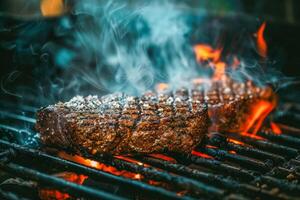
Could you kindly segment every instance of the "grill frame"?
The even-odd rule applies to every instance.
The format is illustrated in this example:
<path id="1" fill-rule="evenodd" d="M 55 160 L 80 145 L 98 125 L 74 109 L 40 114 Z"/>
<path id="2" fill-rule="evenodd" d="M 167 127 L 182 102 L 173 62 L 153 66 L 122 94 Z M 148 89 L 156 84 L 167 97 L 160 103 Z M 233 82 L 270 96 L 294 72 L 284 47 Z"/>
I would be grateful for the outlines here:
<path id="1" fill-rule="evenodd" d="M 300 183 L 293 184 L 277 177 L 294 172 L 286 168 L 290 162 L 300 163 L 300 156 L 298 146 L 300 147 L 300 135 L 294 134 L 288 134 L 276 135 L 271 133 L 261 132 L 258 135 L 266 139 L 260 140 L 231 133 L 224 135 L 216 133 L 209 134 L 200 147 L 196 150 L 214 157 L 214 159 L 205 158 L 194 155 L 183 155 L 171 153 L 166 155 L 176 159 L 178 163 L 174 163 L 147 156 L 135 156 L 131 158 L 151 166 L 145 167 L 115 157 L 96 155 L 97 156 L 85 155 L 86 158 L 90 158 L 115 168 L 141 174 L 148 179 L 165 182 L 192 193 L 192 195 L 180 196 L 175 192 L 139 181 L 113 175 L 99 170 L 66 160 L 31 147 L 12 143 L 4 140 L 0 140 L 0 168 L 16 176 L 32 179 L 40 184 L 59 190 L 63 187 L 68 188 L 64 191 L 77 197 L 85 197 L 91 199 L 121 199 L 125 197 L 108 192 L 104 189 L 95 189 L 90 187 L 69 182 L 33 168 L 26 168 L 18 158 L 24 156 L 30 158 L 36 162 L 50 162 L 54 166 L 58 165 L 63 170 L 68 170 L 80 174 L 84 174 L 97 180 L 106 180 L 117 184 L 137 194 L 163 199 L 187 199 L 200 198 L 220 199 L 234 197 L 239 199 L 258 198 L 281 199 L 296 199 L 300 194 Z M 28 125 L 24 127 L 33 127 L 35 122 L 34 115 L 36 108 L 24 105 L 19 107 L 12 112 L 7 109 L 0 110 L 1 118 L 17 124 Z M 2 135 L 10 134 L 12 142 L 15 136 L 21 134 L 34 134 L 34 132 L 9 125 L 4 124 L 0 121 L 0 131 Z M 0 196 L 9 199 L 25 199 L 16 194 L 0 189 Z M 228 142 L 228 137 L 253 146 L 243 146 Z M 259 186 L 264 184 L 277 188 L 279 192 Z M 215 146 L 219 149 L 208 148 L 207 145 Z M 192 164 L 201 168 L 188 167 Z M 235 150 L 236 154 L 228 153 Z"/>

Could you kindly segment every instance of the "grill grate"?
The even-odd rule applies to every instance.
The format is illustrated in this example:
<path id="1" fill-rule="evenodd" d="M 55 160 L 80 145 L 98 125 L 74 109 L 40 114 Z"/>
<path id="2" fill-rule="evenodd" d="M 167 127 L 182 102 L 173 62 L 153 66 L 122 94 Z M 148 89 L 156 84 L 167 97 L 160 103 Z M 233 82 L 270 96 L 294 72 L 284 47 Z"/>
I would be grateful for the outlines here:
<path id="1" fill-rule="evenodd" d="M 238 134 L 229 133 L 225 135 L 217 133 L 210 133 L 200 146 L 190 155 L 167 153 L 164 156 L 171 157 L 172 161 L 152 155 L 144 156 L 118 157 L 96 155 L 96 156 L 85 155 L 86 158 L 90 158 L 106 165 L 114 167 L 118 170 L 124 170 L 142 175 L 143 179 L 141 181 L 115 175 L 57 157 L 54 153 L 45 153 L 34 147 L 34 140 L 30 141 L 24 145 L 24 138 L 32 138 L 35 134 L 32 128 L 35 122 L 34 117 L 35 109 L 30 106 L 22 106 L 12 112 L 8 107 L 0 110 L 0 132 L 1 136 L 0 145 L 0 168 L 14 177 L 19 177 L 25 180 L 30 180 L 37 183 L 37 189 L 46 187 L 70 194 L 75 197 L 80 197 L 88 199 L 117 199 L 140 198 L 179 199 L 221 199 L 225 198 L 244 199 L 251 199 L 255 198 L 264 199 L 299 199 L 300 193 L 300 153 L 300 134 L 299 129 L 285 125 L 286 133 L 279 135 L 268 132 L 261 132 L 257 135 L 259 139 Z M 90 185 L 72 183 L 52 174 L 66 171 L 85 175 L 94 182 Z M 21 195 L 16 191 L 2 188 L 0 184 L 0 196 L 5 199 L 31 199 Z M 151 180 L 161 184 L 149 184 Z"/>

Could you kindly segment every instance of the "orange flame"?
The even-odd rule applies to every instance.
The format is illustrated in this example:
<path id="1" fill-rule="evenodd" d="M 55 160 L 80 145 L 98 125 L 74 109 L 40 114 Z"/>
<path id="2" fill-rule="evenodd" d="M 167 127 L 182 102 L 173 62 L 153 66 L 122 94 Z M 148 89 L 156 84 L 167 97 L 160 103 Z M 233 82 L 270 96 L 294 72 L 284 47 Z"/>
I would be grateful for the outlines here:
<path id="1" fill-rule="evenodd" d="M 204 158 L 210 159 L 214 158 L 213 157 L 207 154 L 193 150 L 192 152 L 192 156 L 193 155 Z"/>
<path id="2" fill-rule="evenodd" d="M 216 80 L 222 80 L 223 77 L 224 79 L 225 71 L 226 64 L 223 62 L 219 62 L 215 63 L 215 70 L 213 79 Z"/>
<path id="3" fill-rule="evenodd" d="M 259 55 L 263 57 L 264 59 L 267 55 L 267 44 L 264 37 L 264 33 L 266 25 L 266 22 L 264 22 L 259 28 L 257 32 L 256 33 L 257 39 L 256 44 L 257 42 L 257 47 Z"/>
<path id="4" fill-rule="evenodd" d="M 201 62 L 211 60 L 214 62 L 220 61 L 219 60 L 221 56 L 222 49 L 214 49 L 210 46 L 205 44 L 198 44 L 194 46 L 194 51 L 196 56 L 196 60 L 199 62 Z"/>
<path id="5" fill-rule="evenodd" d="M 87 166 L 113 174 L 118 176 L 122 176 L 128 178 L 139 180 L 143 178 L 142 175 L 134 173 L 124 170 L 119 170 L 114 167 L 104 164 L 100 162 L 88 159 L 86 159 L 80 156 L 76 155 L 71 155 L 64 152 L 59 152 L 58 156 L 67 160 L 68 160 L 82 164 L 86 166 Z M 131 159 L 129 158 L 128 158 L 129 160 Z"/>
<path id="6" fill-rule="evenodd" d="M 70 199 L 71 197 L 69 194 L 60 192 L 61 191 L 55 190 L 46 189 L 42 189 L 40 190 L 39 191 L 39 197 L 43 200 L 52 200 L 54 199 L 59 200 L 63 200 Z M 79 175 L 75 173 L 69 172 L 65 172 L 57 174 L 54 175 L 67 181 L 68 181 L 76 183 L 81 185 L 85 182 L 84 181 L 89 177 L 84 175 Z"/>
<path id="7" fill-rule="evenodd" d="M 261 100 L 255 104 L 251 106 L 251 112 L 245 123 L 244 122 L 245 126 L 243 129 L 246 132 L 251 132 L 252 134 L 256 134 L 262 125 L 263 121 L 274 108 L 276 104 L 276 102 L 275 101 L 271 101 Z"/>
<path id="8" fill-rule="evenodd" d="M 206 44 L 198 44 L 194 46 L 194 51 L 196 56 L 196 60 L 199 62 L 201 62 L 208 61 L 210 66 L 214 69 L 214 74 L 213 79 L 216 80 L 220 80 L 224 77 L 225 73 L 225 69 L 226 65 L 225 62 L 220 61 L 222 50 L 221 48 L 215 49 L 214 49 L 210 46 Z"/>
<path id="9" fill-rule="evenodd" d="M 63 0 L 41 0 L 40 7 L 41 12 L 43 16 L 47 17 L 51 17 L 60 16 L 64 11 L 64 4 Z"/>
<path id="10" fill-rule="evenodd" d="M 278 134 L 278 135 L 282 134 L 282 130 L 280 128 L 276 123 L 272 122 L 270 124 L 272 130 L 274 134 Z"/>

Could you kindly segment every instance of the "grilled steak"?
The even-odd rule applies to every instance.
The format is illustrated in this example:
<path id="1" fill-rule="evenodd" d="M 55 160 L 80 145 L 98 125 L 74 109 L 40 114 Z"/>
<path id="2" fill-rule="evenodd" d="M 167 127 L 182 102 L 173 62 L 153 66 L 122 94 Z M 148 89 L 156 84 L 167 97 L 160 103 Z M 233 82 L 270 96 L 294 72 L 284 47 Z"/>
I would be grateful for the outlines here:
<path id="1" fill-rule="evenodd" d="M 47 145 L 68 148 L 78 153 L 85 151 L 92 153 L 108 153 L 115 154 L 146 153 L 161 152 L 165 150 L 179 152 L 190 152 L 201 140 L 204 135 L 207 132 L 209 125 L 211 130 L 223 132 L 242 132 L 249 129 L 250 120 L 255 114 L 255 107 L 260 102 L 268 102 L 271 106 L 275 99 L 275 95 L 269 87 L 263 88 L 257 87 L 250 83 L 236 83 L 231 80 L 221 81 L 217 81 L 209 82 L 209 86 L 205 83 L 195 84 L 193 89 L 179 89 L 171 92 L 167 91 L 159 93 L 149 93 L 139 97 L 128 96 L 120 94 L 110 95 L 99 98 L 96 96 L 89 96 L 85 98 L 78 96 L 65 103 L 60 103 L 40 109 L 37 115 L 37 121 L 36 128 L 41 134 L 41 141 Z M 210 127 L 210 121 L 213 123 Z"/>
<path id="2" fill-rule="evenodd" d="M 171 95 L 148 93 L 138 98 L 121 94 L 110 95 L 99 98 L 96 96 L 89 96 L 85 98 L 78 96 L 65 103 L 60 103 L 43 108 L 38 111 L 36 129 L 41 133 L 41 141 L 47 145 L 70 149 L 79 154 L 85 151 L 93 154 L 98 153 L 123 154 L 136 153 L 149 153 L 166 151 L 183 152 L 190 152 L 201 140 L 207 132 L 209 124 L 209 119 L 206 105 L 193 98 L 185 92 L 177 92 Z"/>
<path id="3" fill-rule="evenodd" d="M 265 110 L 262 112 L 270 112 L 274 107 L 276 103 L 276 97 L 273 91 L 270 87 L 257 87 L 251 82 L 243 83 L 235 82 L 231 79 L 228 79 L 220 81 L 201 81 L 200 83 L 196 83 L 193 90 L 193 98 L 198 100 L 202 103 L 206 103 L 208 107 L 209 116 L 212 122 L 212 126 L 210 127 L 210 131 L 229 132 L 241 132 L 248 131 L 253 122 L 251 120 L 255 118 L 255 115 L 258 111 L 257 107 L 260 106 Z M 264 104 L 264 107 L 260 105 Z"/>

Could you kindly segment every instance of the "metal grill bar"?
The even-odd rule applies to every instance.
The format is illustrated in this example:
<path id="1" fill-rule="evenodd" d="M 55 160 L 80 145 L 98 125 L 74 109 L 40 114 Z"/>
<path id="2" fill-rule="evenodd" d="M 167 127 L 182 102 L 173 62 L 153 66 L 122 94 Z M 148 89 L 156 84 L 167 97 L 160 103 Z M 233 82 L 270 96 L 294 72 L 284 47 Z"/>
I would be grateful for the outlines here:
<path id="1" fill-rule="evenodd" d="M 192 155 L 188 155 L 173 153 L 167 153 L 178 162 L 173 163 L 155 158 L 138 156 L 133 158 L 150 165 L 140 165 L 118 158 L 108 156 L 92 155 L 84 155 L 87 157 L 118 169 L 119 170 L 125 170 L 143 175 L 147 179 L 164 182 L 181 189 L 189 192 L 186 196 L 180 197 L 175 193 L 162 188 L 156 187 L 143 182 L 137 181 L 114 175 L 59 158 L 55 156 L 49 155 L 37 150 L 32 149 L 0 140 L 0 145 L 4 150 L 0 155 L 0 167 L 12 173 L 16 173 L 21 177 L 30 178 L 46 185 L 50 185 L 54 188 L 58 187 L 56 181 L 60 184 L 66 184 L 70 187 L 65 191 L 80 196 L 90 195 L 93 199 L 97 195 L 99 191 L 94 189 L 86 191 L 85 188 L 91 189 L 91 188 L 73 183 L 64 180 L 27 167 L 23 166 L 21 161 L 18 162 L 7 160 L 7 156 L 15 153 L 21 157 L 32 158 L 42 162 L 49 162 L 60 169 L 90 176 L 94 180 L 111 182 L 121 186 L 131 191 L 140 192 L 151 197 L 163 199 L 187 199 L 195 197 L 208 198 L 222 198 L 231 195 L 235 195 L 244 198 L 249 197 L 253 198 L 296 199 L 300 194 L 300 186 L 286 181 L 285 177 L 292 173 L 296 176 L 300 176 L 297 171 L 292 171 L 287 166 L 300 166 L 300 161 L 296 158 L 299 153 L 300 139 L 299 135 L 295 134 L 276 135 L 265 132 L 258 133 L 265 140 L 259 140 L 249 137 L 245 137 L 238 134 L 229 133 L 225 135 L 217 134 L 208 137 L 198 149 L 201 152 L 212 156 L 212 159 Z M 1 111 L 0 115 L 19 122 L 35 123 L 35 119 L 25 116 Z M 17 128 L 10 126 L 0 124 L 0 130 L 17 135 L 22 132 Z M 245 143 L 245 145 L 240 145 L 232 143 L 228 138 L 234 139 Z M 189 166 L 190 164 L 201 167 L 199 169 L 194 169 Z M 272 192 L 272 187 L 280 189 L 279 192 Z M 104 189 L 100 191 L 103 196 L 107 193 Z M 267 184 L 268 188 L 264 188 L 259 186 Z M 237 195 L 236 192 L 242 194 L 242 196 Z M 9 194 L 4 191 L 4 195 Z M 76 188 L 78 185 L 80 189 Z"/>
<path id="2" fill-rule="evenodd" d="M 100 158 L 99 161 L 104 163 L 115 167 L 120 170 L 125 170 L 141 174 L 150 179 L 153 180 L 165 182 L 176 186 L 183 189 L 187 190 L 195 194 L 201 193 L 203 195 L 201 196 L 206 195 L 211 198 L 212 197 L 220 197 L 225 195 L 225 191 L 221 189 L 208 185 L 202 182 L 180 176 L 167 173 L 158 170 L 152 167 L 146 167 L 125 161 L 113 158 L 114 157 L 109 157 L 104 158 Z"/>
<path id="3" fill-rule="evenodd" d="M 0 146 L 7 148 L 12 148 L 18 153 L 22 155 L 26 155 L 36 159 L 41 159 L 41 162 L 45 161 L 50 162 L 55 165 L 64 169 L 70 170 L 80 174 L 84 174 L 92 177 L 96 180 L 104 180 L 124 186 L 127 188 L 135 189 L 136 191 L 143 192 L 148 195 L 158 197 L 162 199 L 182 199 L 174 193 L 163 189 L 159 188 L 140 182 L 129 179 L 127 179 L 117 176 L 112 175 L 108 173 L 88 167 L 69 161 L 53 156 L 44 153 L 37 150 L 27 148 L 16 144 L 12 144 L 2 140 L 0 140 Z"/>
<path id="4" fill-rule="evenodd" d="M 5 164 L 0 162 L 0 168 L 12 174 L 15 176 L 18 176 L 23 178 L 32 180 L 37 181 L 42 184 L 44 184 L 76 196 L 81 197 L 87 197 L 90 199 L 109 199 L 107 200 L 114 199 L 119 200 L 126 199 L 119 196 L 114 195 L 103 191 L 97 190 L 87 187 L 70 182 L 64 180 L 60 178 L 43 173 L 12 163 L 5 163 Z"/>
<path id="5" fill-rule="evenodd" d="M 174 164 L 169 162 L 148 157 L 139 157 L 138 160 L 169 171 L 178 174 L 182 175 L 199 180 L 203 181 L 208 184 L 215 185 L 219 187 L 225 188 L 229 190 L 233 193 L 237 192 L 240 193 L 244 194 L 248 196 L 266 198 L 275 198 L 274 194 L 264 190 L 259 190 L 254 186 L 248 184 L 244 184 L 240 182 L 230 179 L 226 178 L 226 177 L 210 173 L 200 171 L 196 169 L 192 169 L 184 165 L 180 164 Z"/>

